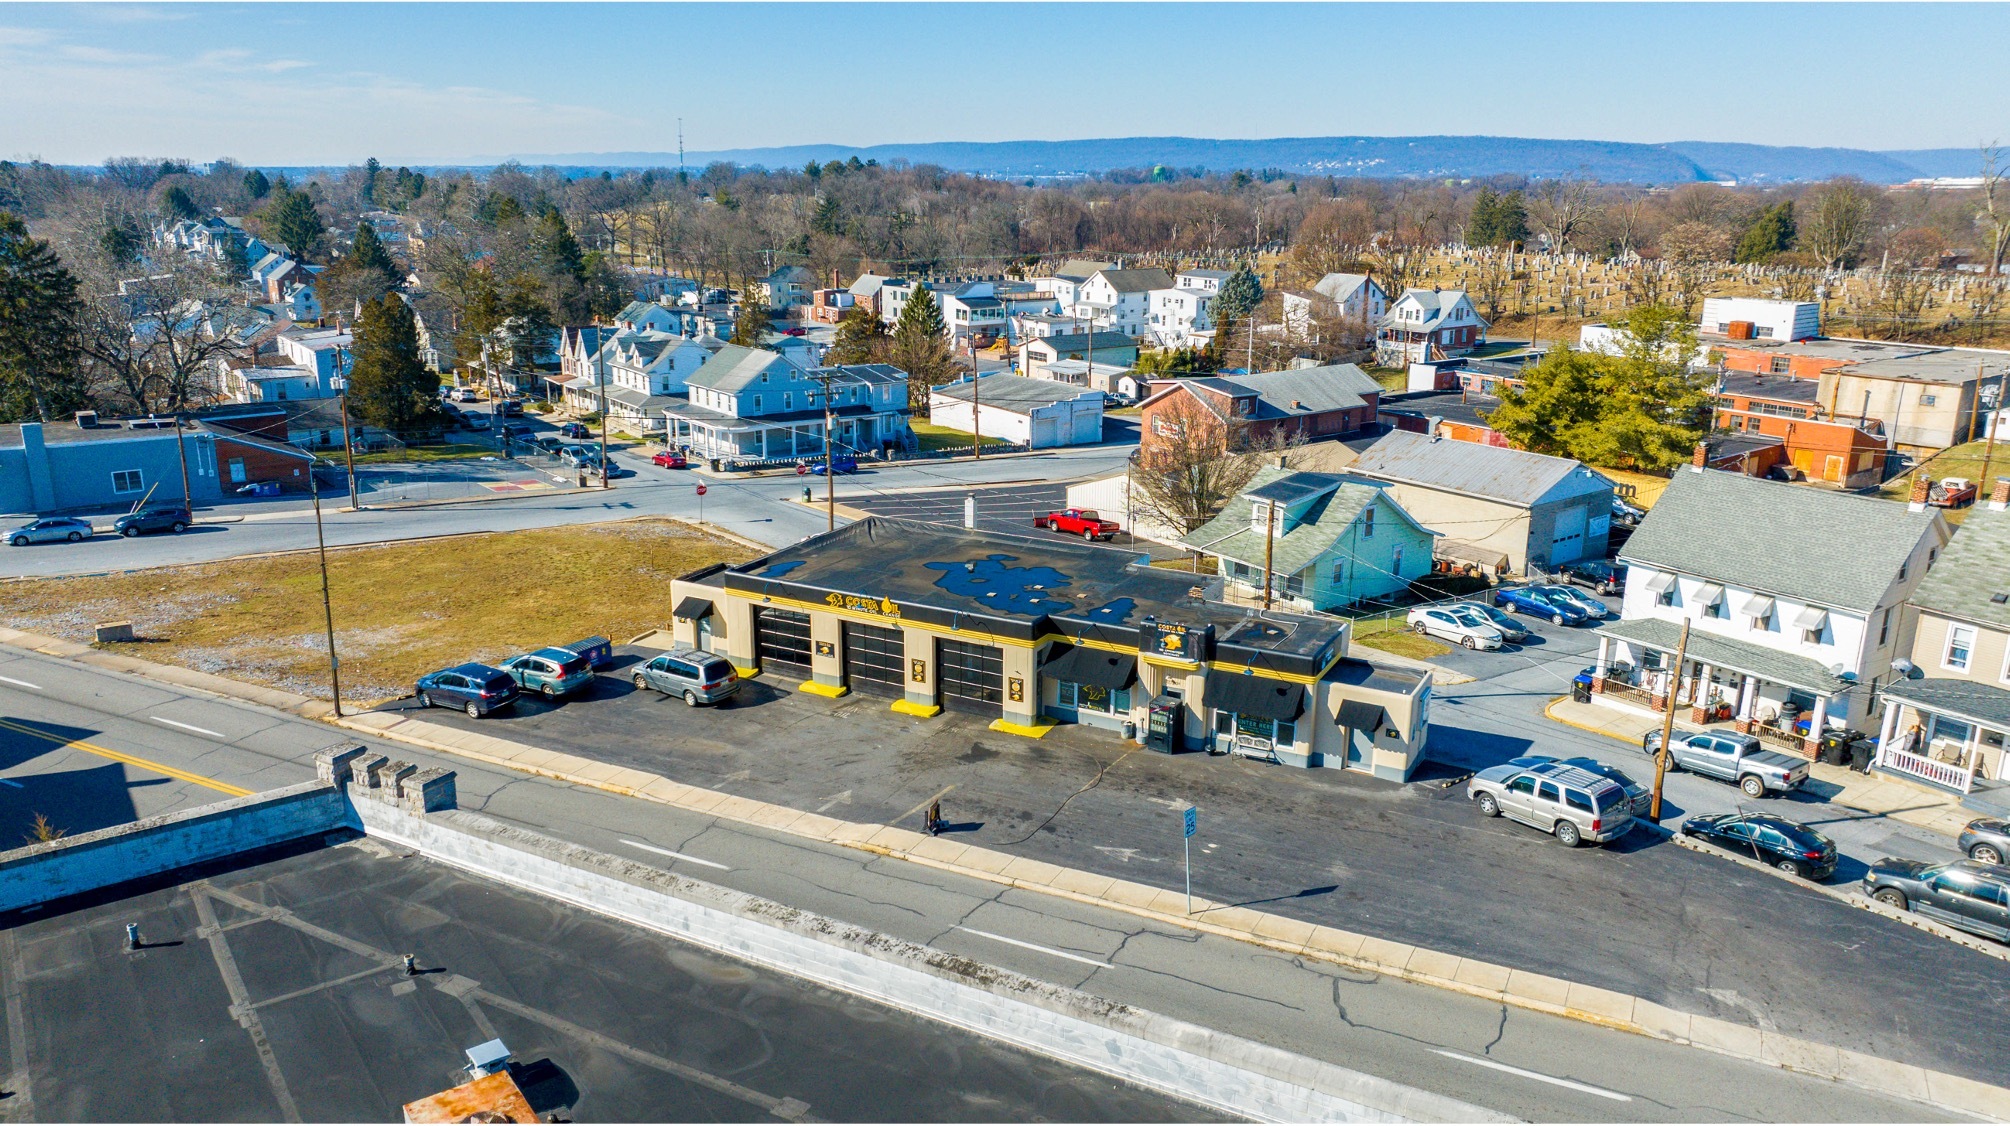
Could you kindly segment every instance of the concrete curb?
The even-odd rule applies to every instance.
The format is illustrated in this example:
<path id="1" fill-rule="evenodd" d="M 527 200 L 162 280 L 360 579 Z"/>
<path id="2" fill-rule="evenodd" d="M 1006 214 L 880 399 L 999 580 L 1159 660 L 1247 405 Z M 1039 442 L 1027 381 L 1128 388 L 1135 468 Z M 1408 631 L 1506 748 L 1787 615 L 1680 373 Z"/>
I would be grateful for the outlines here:
<path id="1" fill-rule="evenodd" d="M 679 783 L 661 776 L 389 713 L 374 712 L 334 719 L 326 702 L 130 658 L 90 660 L 109 656 L 69 642 L 0 628 L 0 642 L 322 720 L 361 734 L 392 739 L 477 762 L 648 801 L 832 845 L 858 849 L 1012 887 L 1049 894 L 1185 928 L 1653 1038 L 2002 1121 L 2010 1121 L 2010 1089 L 1912 1065 L 1676 1010 L 1645 999 L 1416 946 L 1200 899 L 1189 916 L 1181 894 L 878 824 L 854 823 Z"/>

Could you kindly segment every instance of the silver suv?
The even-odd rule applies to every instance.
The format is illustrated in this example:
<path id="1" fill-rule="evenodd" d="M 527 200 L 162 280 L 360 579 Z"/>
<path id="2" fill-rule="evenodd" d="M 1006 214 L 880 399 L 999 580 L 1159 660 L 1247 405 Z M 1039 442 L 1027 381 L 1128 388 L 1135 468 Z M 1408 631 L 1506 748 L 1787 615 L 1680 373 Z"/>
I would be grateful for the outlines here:
<path id="1" fill-rule="evenodd" d="M 687 705 L 720 703 L 736 695 L 742 685 L 730 662 L 723 657 L 693 649 L 677 649 L 654 658 L 633 673 L 633 681 L 637 689 L 654 689 L 668 695 L 681 697 Z"/>
<path id="2" fill-rule="evenodd" d="M 1556 762 L 1543 762 L 1531 766 L 1501 765 L 1479 771 L 1469 782 L 1469 796 L 1483 816 L 1505 816 L 1552 834 L 1560 844 L 1573 848 L 1585 840 L 1604 844 L 1629 832 L 1633 822 L 1631 799 L 1623 787 L 1588 771 Z"/>

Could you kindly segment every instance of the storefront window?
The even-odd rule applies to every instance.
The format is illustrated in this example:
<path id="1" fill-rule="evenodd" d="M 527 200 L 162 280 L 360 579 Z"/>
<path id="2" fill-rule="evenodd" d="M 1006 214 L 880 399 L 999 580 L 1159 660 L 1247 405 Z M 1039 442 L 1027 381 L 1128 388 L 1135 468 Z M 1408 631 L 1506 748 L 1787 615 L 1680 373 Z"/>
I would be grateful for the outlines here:
<path id="1" fill-rule="evenodd" d="M 1263 717 L 1223 712 L 1217 712 L 1216 730 L 1219 735 L 1232 735 L 1245 739 L 1269 740 L 1275 747 L 1287 747 L 1295 742 L 1295 722 L 1288 720 L 1273 720 Z"/>
<path id="2" fill-rule="evenodd" d="M 1108 689 L 1101 686 L 1062 681 L 1057 684 L 1057 704 L 1061 707 L 1106 714 L 1128 714 L 1130 710 L 1130 689 Z"/>

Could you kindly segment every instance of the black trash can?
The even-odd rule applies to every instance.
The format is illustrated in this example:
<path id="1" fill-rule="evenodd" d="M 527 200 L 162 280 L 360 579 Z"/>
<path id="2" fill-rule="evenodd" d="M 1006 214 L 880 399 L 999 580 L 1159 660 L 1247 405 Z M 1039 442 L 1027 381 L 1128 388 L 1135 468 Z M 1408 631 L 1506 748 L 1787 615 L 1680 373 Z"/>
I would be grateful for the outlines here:
<path id="1" fill-rule="evenodd" d="M 1851 741 L 1847 746 L 1848 758 L 1846 764 L 1852 769 L 1866 774 L 1876 754 L 1876 741 L 1867 737 Z"/>

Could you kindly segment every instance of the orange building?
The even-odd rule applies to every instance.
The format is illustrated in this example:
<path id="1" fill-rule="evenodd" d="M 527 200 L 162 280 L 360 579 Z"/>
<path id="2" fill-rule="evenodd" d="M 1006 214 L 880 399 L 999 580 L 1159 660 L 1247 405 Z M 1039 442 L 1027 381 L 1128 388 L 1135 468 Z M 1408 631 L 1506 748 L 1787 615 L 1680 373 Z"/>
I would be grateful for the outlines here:
<path id="1" fill-rule="evenodd" d="M 1819 401 L 1820 384 L 1816 380 L 1733 373 L 1721 378 L 1713 419 L 1717 430 L 1780 439 L 1784 444 L 1784 461 L 1808 479 L 1825 481 L 1847 488 L 1861 488 L 1882 482 L 1888 445 L 1880 419 L 1831 415 Z M 1833 367 L 1833 358 L 1821 362 Z"/>

